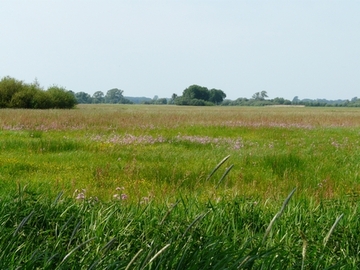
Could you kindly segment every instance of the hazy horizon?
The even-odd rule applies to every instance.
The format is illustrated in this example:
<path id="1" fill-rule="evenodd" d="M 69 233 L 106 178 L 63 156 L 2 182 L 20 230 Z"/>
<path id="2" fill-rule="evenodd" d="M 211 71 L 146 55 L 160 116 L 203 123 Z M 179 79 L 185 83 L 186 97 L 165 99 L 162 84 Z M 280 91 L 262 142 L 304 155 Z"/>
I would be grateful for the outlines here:
<path id="1" fill-rule="evenodd" d="M 91 95 L 95 92 L 118 88 L 124 91 L 124 96 L 139 97 L 170 97 L 174 93 L 181 95 L 184 89 L 193 84 L 224 90 L 228 99 L 234 100 L 240 97 L 250 98 L 256 92 L 267 91 L 270 99 L 281 97 L 292 100 L 295 95 L 300 98 L 337 100 L 358 97 L 360 82 L 360 32 L 357 28 L 360 24 L 360 1 L 307 0 L 301 1 L 285 1 L 195 0 L 173 1 L 157 0 L 151 1 L 129 0 L 122 1 L 108 0 L 48 1 L 34 0 L 22 1 L 1 1 L 0 8 L 0 32 L 2 39 L 0 46 L 0 77 L 9 76 L 27 82 L 37 79 L 42 86 L 59 85 L 75 92 L 85 92 Z"/>

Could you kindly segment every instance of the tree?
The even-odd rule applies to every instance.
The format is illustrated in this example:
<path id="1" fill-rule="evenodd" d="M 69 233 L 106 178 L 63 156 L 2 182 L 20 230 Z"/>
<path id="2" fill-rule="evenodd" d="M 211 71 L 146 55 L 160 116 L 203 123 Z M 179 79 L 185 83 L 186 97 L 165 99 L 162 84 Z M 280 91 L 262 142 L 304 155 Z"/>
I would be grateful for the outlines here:
<path id="1" fill-rule="evenodd" d="M 267 96 L 268 98 L 267 92 L 265 91 L 261 91 L 260 96 L 261 94 L 261 98 L 264 100 Z"/>
<path id="2" fill-rule="evenodd" d="M 260 91 L 262 92 L 257 92 L 254 94 L 253 94 L 252 98 L 256 100 L 264 100 L 267 96 L 268 98 L 267 92 L 265 91 Z"/>
<path id="3" fill-rule="evenodd" d="M 49 100 L 48 100 L 50 107 L 54 108 L 65 109 L 70 109 L 74 107 L 77 103 L 77 101 L 74 95 L 70 92 L 65 89 L 66 88 L 55 86 L 51 86 L 53 87 L 48 88 L 47 92 L 49 96 Z"/>
<path id="4" fill-rule="evenodd" d="M 38 91 L 34 96 L 33 103 L 34 109 L 48 109 L 52 108 L 52 103 L 50 102 L 51 98 L 50 94 L 46 91 Z"/>
<path id="5" fill-rule="evenodd" d="M 36 78 L 33 83 L 29 84 L 23 82 L 10 77 L 4 77 L 0 82 L 0 108 L 14 108 L 37 109 L 62 108 L 73 108 L 77 103 L 74 93 L 72 91 L 68 91 L 64 88 L 56 86 L 52 86 L 46 91 L 42 90 Z"/>
<path id="6" fill-rule="evenodd" d="M 281 97 L 277 97 L 272 101 L 276 104 L 280 104 L 281 105 L 285 103 L 285 99 Z"/>
<path id="7" fill-rule="evenodd" d="M 21 91 L 25 89 L 24 83 L 23 82 L 7 76 L 7 77 L 2 78 L 0 82 L 0 108 L 6 108 L 11 107 L 11 101 L 13 97 L 16 93 Z"/>
<path id="8" fill-rule="evenodd" d="M 75 93 L 75 97 L 77 101 L 77 103 L 82 104 L 87 104 L 92 103 L 92 99 L 91 97 L 88 93 L 82 92 L 77 92 L 79 93 Z"/>
<path id="9" fill-rule="evenodd" d="M 175 102 L 176 97 L 177 99 L 177 94 L 175 93 L 173 93 L 171 97 L 171 98 L 168 103 L 170 104 L 174 104 Z"/>
<path id="10" fill-rule="evenodd" d="M 97 103 L 103 103 L 105 102 L 104 93 L 101 91 L 96 91 L 93 95 L 92 97 L 93 103 L 99 104 Z"/>
<path id="11" fill-rule="evenodd" d="M 36 98 L 40 95 L 44 93 L 43 89 L 40 86 L 36 78 L 33 83 L 29 84 L 23 83 L 20 90 L 13 94 L 10 103 L 10 107 L 13 108 L 24 108 L 29 109 L 34 108 L 38 108 L 37 105 Z"/>
<path id="12" fill-rule="evenodd" d="M 226 96 L 226 95 L 222 90 L 212 89 L 211 89 L 209 93 L 209 101 L 215 103 L 213 104 L 218 104 L 222 103 L 224 99 Z"/>
<path id="13" fill-rule="evenodd" d="M 168 103 L 166 102 L 168 102 L 166 98 L 160 98 L 156 100 L 155 104 L 160 104 L 164 105 Z"/>
<path id="14" fill-rule="evenodd" d="M 219 104 L 223 101 L 226 96 L 226 94 L 221 90 L 215 89 L 211 89 L 209 92 L 208 88 L 197 85 L 191 85 L 183 91 L 183 95 L 179 97 L 178 98 L 176 94 L 173 94 L 171 102 L 176 104 L 177 105 L 183 105 L 206 106 L 211 106 L 215 104 Z"/>
<path id="15" fill-rule="evenodd" d="M 298 96 L 295 96 L 292 101 L 293 104 L 296 104 L 300 102 L 300 100 Z"/>
<path id="16" fill-rule="evenodd" d="M 253 94 L 252 97 L 253 99 L 257 100 L 261 99 L 260 94 L 260 92 L 257 92 Z"/>
<path id="17" fill-rule="evenodd" d="M 197 99 L 205 101 L 208 101 L 210 96 L 209 90 L 205 87 L 204 87 L 197 85 L 191 85 L 183 91 L 183 97 L 190 100 L 193 99 Z"/>
<path id="18" fill-rule="evenodd" d="M 130 100 L 125 98 L 126 97 L 121 97 L 121 98 L 118 103 L 125 104 L 132 104 L 134 103 Z"/>
<path id="19" fill-rule="evenodd" d="M 105 96 L 105 99 L 106 103 L 113 103 L 111 104 L 119 103 L 123 97 L 123 90 L 122 90 L 115 88 L 113 89 L 108 90 Z"/>

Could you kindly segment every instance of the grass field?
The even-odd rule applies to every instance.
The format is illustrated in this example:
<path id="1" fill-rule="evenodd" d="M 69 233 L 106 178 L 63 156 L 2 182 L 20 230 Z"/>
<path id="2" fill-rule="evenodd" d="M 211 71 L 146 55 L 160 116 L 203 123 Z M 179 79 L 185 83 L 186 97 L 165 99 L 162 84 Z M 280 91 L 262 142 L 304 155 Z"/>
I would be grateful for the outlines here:
<path id="1" fill-rule="evenodd" d="M 237 269 L 275 269 L 279 267 L 289 269 L 354 269 L 358 268 L 360 233 L 359 218 L 360 110 L 348 108 L 263 107 L 198 107 L 111 105 L 82 105 L 74 110 L 0 110 L 0 127 L 0 225 L 0 265 L 2 269 L 69 269 Z M 295 188 L 295 193 L 285 200 Z"/>

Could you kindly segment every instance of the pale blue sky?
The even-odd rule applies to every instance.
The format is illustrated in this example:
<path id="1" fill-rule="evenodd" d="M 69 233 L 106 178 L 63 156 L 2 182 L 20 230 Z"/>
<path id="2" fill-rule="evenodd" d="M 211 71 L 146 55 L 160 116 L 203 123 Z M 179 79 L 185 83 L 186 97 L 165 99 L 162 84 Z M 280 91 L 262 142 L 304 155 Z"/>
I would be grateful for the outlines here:
<path id="1" fill-rule="evenodd" d="M 54 84 L 78 92 L 83 91 L 92 95 L 95 91 L 106 91 L 112 88 L 123 89 L 126 96 L 169 97 L 174 93 L 181 95 L 183 90 L 193 84 L 220 89 L 226 93 L 228 98 L 250 97 L 256 92 L 266 90 L 270 98 L 283 97 L 291 100 L 295 95 L 304 98 L 350 99 L 356 96 L 360 97 L 360 1 L 304 0 L 269 1 L 213 0 L 149 0 L 145 1 L 97 0 L 0 0 L 0 77 L 9 76 L 31 83 L 36 77 L 44 88 Z"/>

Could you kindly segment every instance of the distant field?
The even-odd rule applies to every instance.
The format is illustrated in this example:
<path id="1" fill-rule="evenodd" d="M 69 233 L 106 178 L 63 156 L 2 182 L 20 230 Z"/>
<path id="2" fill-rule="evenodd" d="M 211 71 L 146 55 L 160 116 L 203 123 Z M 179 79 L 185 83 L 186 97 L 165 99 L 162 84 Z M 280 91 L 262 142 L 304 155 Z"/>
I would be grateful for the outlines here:
<path id="1" fill-rule="evenodd" d="M 117 187 L 124 187 L 129 200 L 140 200 L 144 197 L 164 198 L 162 194 L 174 195 L 183 190 L 195 192 L 202 196 L 221 192 L 230 196 L 237 194 L 269 198 L 282 196 L 297 186 L 299 195 L 330 198 L 359 193 L 359 171 L 360 158 L 359 143 L 360 109 L 342 108 L 264 107 L 259 108 L 237 107 L 202 107 L 103 105 L 81 105 L 74 110 L 1 110 L 0 131 L 1 157 L 0 178 L 3 191 L 16 188 L 18 183 L 42 189 L 54 194 L 63 189 L 70 197 L 76 189 L 86 189 L 88 196 L 95 196 L 105 200 L 111 200 Z M 229 159 L 211 180 L 205 180 L 216 164 L 229 154 Z M 235 165 L 215 192 L 216 182 L 230 164 Z"/>
<path id="2" fill-rule="evenodd" d="M 345 108 L 267 107 L 195 107 L 128 105 L 82 105 L 73 110 L 0 110 L 0 269 L 331 269 L 358 269 L 360 232 L 359 220 L 360 170 L 360 109 Z"/>

